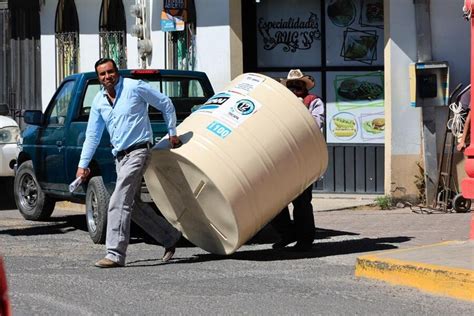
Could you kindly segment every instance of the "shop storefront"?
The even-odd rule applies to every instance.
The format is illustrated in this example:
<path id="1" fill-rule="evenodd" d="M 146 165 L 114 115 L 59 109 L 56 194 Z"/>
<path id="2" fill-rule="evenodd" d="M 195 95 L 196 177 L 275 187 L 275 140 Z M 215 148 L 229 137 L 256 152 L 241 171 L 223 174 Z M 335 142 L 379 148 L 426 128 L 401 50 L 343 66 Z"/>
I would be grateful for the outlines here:
<path id="1" fill-rule="evenodd" d="M 326 121 L 324 131 L 329 148 L 329 166 L 325 175 L 315 186 L 316 191 L 344 193 L 384 193 L 384 135 L 385 129 L 384 106 L 384 33 L 383 0 L 261 0 L 242 2 L 243 22 L 244 70 L 264 73 L 276 79 L 285 77 L 290 69 L 298 68 L 315 78 L 316 86 L 311 92 L 321 97 L 326 103 Z"/>

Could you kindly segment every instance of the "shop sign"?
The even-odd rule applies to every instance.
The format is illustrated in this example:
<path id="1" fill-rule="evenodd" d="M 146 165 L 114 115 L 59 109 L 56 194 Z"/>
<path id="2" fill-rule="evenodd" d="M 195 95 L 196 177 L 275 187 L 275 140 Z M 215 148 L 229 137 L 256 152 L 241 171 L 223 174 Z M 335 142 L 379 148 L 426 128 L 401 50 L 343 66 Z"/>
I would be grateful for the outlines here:
<path id="1" fill-rule="evenodd" d="M 264 48 L 266 50 L 271 50 L 280 47 L 286 52 L 295 52 L 298 50 L 306 50 L 311 48 L 314 41 L 321 39 L 321 33 L 319 19 L 318 15 L 310 11 L 307 18 L 292 16 L 275 20 L 260 18 L 257 25 L 258 31 L 263 38 Z"/>

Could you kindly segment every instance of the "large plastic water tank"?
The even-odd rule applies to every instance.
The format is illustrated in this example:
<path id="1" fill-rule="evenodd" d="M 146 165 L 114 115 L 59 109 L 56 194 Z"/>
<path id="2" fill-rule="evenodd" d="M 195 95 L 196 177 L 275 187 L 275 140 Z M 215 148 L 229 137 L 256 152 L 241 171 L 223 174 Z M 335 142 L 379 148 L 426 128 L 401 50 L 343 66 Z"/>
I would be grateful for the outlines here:
<path id="1" fill-rule="evenodd" d="M 239 76 L 228 85 L 223 92 L 216 94 L 178 126 L 178 135 L 184 144 L 178 149 L 169 149 L 168 139 L 161 140 L 153 149 L 151 161 L 145 173 L 145 180 L 153 200 L 169 222 L 179 229 L 188 240 L 207 251 L 217 254 L 230 254 L 251 238 L 292 200 L 325 172 L 328 158 L 326 144 L 318 126 L 303 103 L 285 87 L 273 79 L 260 74 L 248 73 Z"/>

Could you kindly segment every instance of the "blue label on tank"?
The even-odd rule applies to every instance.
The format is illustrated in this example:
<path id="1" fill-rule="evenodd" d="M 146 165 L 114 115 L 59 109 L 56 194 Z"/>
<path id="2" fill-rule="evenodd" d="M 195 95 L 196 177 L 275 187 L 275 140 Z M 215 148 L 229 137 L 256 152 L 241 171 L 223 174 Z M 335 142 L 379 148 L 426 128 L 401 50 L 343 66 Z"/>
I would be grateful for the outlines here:
<path id="1" fill-rule="evenodd" d="M 219 107 L 218 105 L 204 105 L 200 107 L 195 111 L 209 110 L 213 110 Z"/>
<path id="2" fill-rule="evenodd" d="M 210 131 L 221 138 L 223 138 L 223 139 L 229 135 L 232 131 L 230 128 L 221 123 L 217 121 L 214 121 L 208 125 L 207 128 Z"/>

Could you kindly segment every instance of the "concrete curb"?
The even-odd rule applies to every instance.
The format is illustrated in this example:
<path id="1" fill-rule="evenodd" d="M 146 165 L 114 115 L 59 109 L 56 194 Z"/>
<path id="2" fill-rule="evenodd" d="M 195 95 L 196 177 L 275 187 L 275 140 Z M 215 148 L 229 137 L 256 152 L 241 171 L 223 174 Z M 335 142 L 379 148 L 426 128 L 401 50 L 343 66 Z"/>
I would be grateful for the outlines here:
<path id="1" fill-rule="evenodd" d="M 431 293 L 474 302 L 474 270 L 461 268 L 456 268 L 435 264 L 424 263 L 415 261 L 397 259 L 396 256 L 409 257 L 410 252 L 430 251 L 429 248 L 438 247 L 448 247 L 451 245 L 459 245 L 458 241 L 450 241 L 438 244 L 407 249 L 387 251 L 372 255 L 367 255 L 357 258 L 355 273 L 356 277 L 362 277 L 380 280 L 396 285 L 410 286 Z M 468 257 L 465 261 L 469 261 Z"/>

